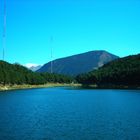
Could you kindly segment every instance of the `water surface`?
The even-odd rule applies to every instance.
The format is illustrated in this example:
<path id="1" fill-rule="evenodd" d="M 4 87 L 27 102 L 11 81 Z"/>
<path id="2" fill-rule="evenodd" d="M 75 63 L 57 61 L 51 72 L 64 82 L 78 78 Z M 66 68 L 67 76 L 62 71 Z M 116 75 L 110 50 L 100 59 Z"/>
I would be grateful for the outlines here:
<path id="1" fill-rule="evenodd" d="M 18 90 L 14 91 L 0 92 L 0 140 L 136 140 L 140 139 L 140 90 L 79 90 L 64 88 L 47 88 L 45 89 L 40 89 Z"/>

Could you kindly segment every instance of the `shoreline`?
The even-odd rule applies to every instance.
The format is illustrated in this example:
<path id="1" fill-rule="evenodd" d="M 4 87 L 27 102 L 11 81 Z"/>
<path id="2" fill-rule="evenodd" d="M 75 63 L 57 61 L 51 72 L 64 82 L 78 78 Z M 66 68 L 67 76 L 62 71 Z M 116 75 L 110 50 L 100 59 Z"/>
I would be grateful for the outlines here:
<path id="1" fill-rule="evenodd" d="M 130 90 L 140 90 L 140 86 L 131 86 L 119 85 L 121 86 L 117 85 L 104 85 L 100 86 L 96 85 L 82 85 L 81 88 L 86 89 L 115 89 L 118 90 L 116 89 L 120 90 L 119 89 L 125 90 L 129 89 Z"/>
<path id="2" fill-rule="evenodd" d="M 30 89 L 44 88 L 57 87 L 73 87 L 79 89 L 102 89 L 100 90 L 105 89 L 117 89 L 115 90 L 119 89 L 118 90 L 120 89 L 125 90 L 129 89 L 130 90 L 140 90 L 140 87 L 138 86 L 133 87 L 131 86 L 105 86 L 89 85 L 73 84 L 74 83 L 68 84 L 62 83 L 64 84 L 58 83 L 47 83 L 49 84 L 39 85 L 25 85 L 27 84 L 23 85 L 4 85 L 6 86 L 0 85 L 0 92 L 15 90 Z"/>
<path id="3" fill-rule="evenodd" d="M 0 92 L 5 91 L 15 90 L 28 89 L 42 88 L 57 87 L 64 87 L 62 86 L 67 87 L 67 86 L 72 87 L 81 87 L 81 84 L 68 84 L 54 83 L 47 83 L 49 84 L 39 85 L 25 85 L 27 84 L 23 85 L 4 85 L 6 86 L 0 85 Z"/>

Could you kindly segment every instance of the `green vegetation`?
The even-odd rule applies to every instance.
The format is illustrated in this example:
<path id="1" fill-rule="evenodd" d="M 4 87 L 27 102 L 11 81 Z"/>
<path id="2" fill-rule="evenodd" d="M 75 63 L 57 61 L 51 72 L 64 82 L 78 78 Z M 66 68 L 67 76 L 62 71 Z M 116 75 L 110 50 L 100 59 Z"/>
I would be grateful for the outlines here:
<path id="1" fill-rule="evenodd" d="M 74 81 L 74 80 L 75 79 L 69 76 L 58 74 L 52 73 L 54 74 L 49 73 L 45 72 L 47 73 L 40 73 L 41 77 L 43 77 L 45 79 L 45 83 L 68 83 L 66 84 L 71 83 Z"/>
<path id="2" fill-rule="evenodd" d="M 0 61 L 0 89 L 7 90 L 4 88 L 12 89 L 25 88 L 46 87 L 46 83 L 48 85 L 63 85 L 72 83 L 76 81 L 81 84 L 85 86 L 90 86 L 93 88 L 98 88 L 96 87 L 103 88 L 113 88 L 117 87 L 122 88 L 127 87 L 125 88 L 132 87 L 140 87 L 140 54 L 132 56 L 130 56 L 123 58 L 118 59 L 113 61 L 106 64 L 102 67 L 98 69 L 85 74 L 81 74 L 76 77 L 76 79 L 75 79 L 71 77 L 59 74 L 41 73 L 32 72 L 32 71 L 18 64 L 11 64 L 4 61 Z"/>
<path id="3" fill-rule="evenodd" d="M 49 83 L 71 83 L 73 80 L 73 78 L 67 76 L 55 74 L 43 73 L 37 73 L 33 72 L 22 66 L 18 64 L 11 64 L 4 61 L 0 61 L 0 85 L 27 85 L 25 84 L 32 85 L 39 85 Z"/>
<path id="4" fill-rule="evenodd" d="M 102 67 L 97 70 L 92 71 L 86 74 L 82 74 L 77 76 L 76 79 L 77 81 L 85 86 L 88 85 L 97 85 L 97 87 L 112 87 L 116 86 L 121 87 L 127 86 L 125 87 L 140 87 L 140 54 L 137 55 L 131 56 L 130 56 L 123 58 L 118 59 L 113 61 L 106 64 Z"/>

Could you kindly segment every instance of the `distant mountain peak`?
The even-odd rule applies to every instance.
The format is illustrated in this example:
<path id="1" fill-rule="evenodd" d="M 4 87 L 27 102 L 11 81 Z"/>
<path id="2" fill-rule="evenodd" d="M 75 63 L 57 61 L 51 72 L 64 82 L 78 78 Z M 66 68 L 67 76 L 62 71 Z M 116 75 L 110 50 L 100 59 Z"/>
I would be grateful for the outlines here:
<path id="1" fill-rule="evenodd" d="M 35 71 L 39 70 L 42 66 L 42 65 L 32 63 L 28 63 L 24 65 L 24 66 L 33 71 Z"/>

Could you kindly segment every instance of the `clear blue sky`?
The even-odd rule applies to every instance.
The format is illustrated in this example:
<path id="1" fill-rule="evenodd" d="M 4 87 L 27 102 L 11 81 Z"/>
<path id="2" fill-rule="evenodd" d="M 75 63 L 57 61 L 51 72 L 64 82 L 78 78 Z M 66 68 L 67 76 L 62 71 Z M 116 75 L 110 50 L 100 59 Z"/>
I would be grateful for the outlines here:
<path id="1" fill-rule="evenodd" d="M 31 63 L 43 64 L 50 61 L 50 45 L 51 47 L 50 39 L 53 35 L 53 43 L 52 43 L 54 55 L 54 59 L 62 57 L 80 53 L 92 50 L 105 50 L 122 57 L 127 55 L 140 53 L 140 0 L 7 0 L 7 18 L 6 47 L 6 60 L 12 63 L 17 62 L 22 64 Z M 3 0 L 0 0 L 0 58 L 2 58 L 2 41 L 3 19 Z"/>

